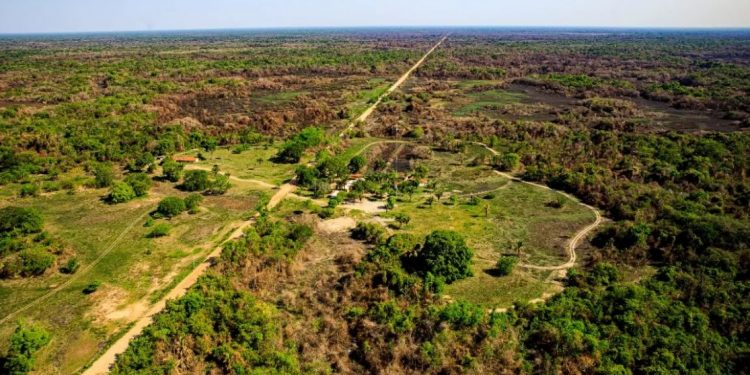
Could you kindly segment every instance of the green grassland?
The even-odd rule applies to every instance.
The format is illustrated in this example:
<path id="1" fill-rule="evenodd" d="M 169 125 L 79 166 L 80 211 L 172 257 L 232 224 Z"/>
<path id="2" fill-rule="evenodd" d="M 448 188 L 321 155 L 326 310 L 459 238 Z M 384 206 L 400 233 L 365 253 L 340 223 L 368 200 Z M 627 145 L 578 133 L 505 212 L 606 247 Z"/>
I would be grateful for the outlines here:
<path id="1" fill-rule="evenodd" d="M 252 146 L 245 150 L 235 154 L 232 149 L 221 148 L 209 153 L 202 152 L 202 155 L 207 159 L 198 161 L 195 166 L 203 168 L 210 168 L 214 165 L 219 165 L 222 171 L 241 179 L 257 180 L 275 185 L 279 185 L 293 178 L 296 165 L 275 163 L 271 160 L 278 152 L 278 147 L 274 146 Z M 192 167 L 188 165 L 188 170 Z"/>
<path id="2" fill-rule="evenodd" d="M 480 112 L 489 108 L 503 106 L 522 102 L 527 96 L 523 93 L 494 89 L 491 90 L 467 93 L 461 102 L 459 107 L 453 111 L 453 115 L 458 116 L 467 116 L 476 112 Z"/>
<path id="3" fill-rule="evenodd" d="M 437 229 L 456 231 L 465 237 L 470 247 L 474 250 L 473 277 L 449 285 L 446 292 L 451 298 L 469 301 L 487 307 L 507 307 L 516 301 L 527 301 L 541 296 L 551 288 L 547 280 L 549 272 L 528 270 L 518 266 L 510 276 L 499 277 L 493 273 L 497 260 L 503 255 L 515 256 L 514 245 L 522 244 L 521 257 L 523 262 L 543 266 L 563 264 L 569 259 L 565 247 L 569 238 L 582 228 L 594 221 L 595 217 L 588 209 L 553 191 L 510 180 L 496 173 L 490 167 L 473 162 L 487 153 L 480 147 L 468 147 L 464 153 L 433 152 L 432 159 L 420 162 L 429 168 L 428 185 L 412 197 L 400 196 L 395 209 L 380 215 L 388 219 L 404 213 L 411 218 L 410 223 L 402 227 L 392 223 L 391 230 L 403 231 L 424 236 Z M 554 208 L 548 203 L 562 199 L 564 203 L 561 208 Z M 361 150 L 364 144 L 372 144 L 371 140 L 350 147 L 354 150 Z M 356 211 L 357 219 L 366 219 L 368 215 Z M 436 200 L 437 192 L 442 192 L 440 201 Z M 430 198 L 435 199 L 431 206 L 427 203 Z M 480 199 L 469 200 L 473 194 Z M 457 197 L 455 205 L 450 195 Z"/>
<path id="4" fill-rule="evenodd" d="M 37 370 L 41 373 L 73 373 L 92 359 L 100 349 L 132 320 L 128 313 L 141 311 L 165 293 L 223 239 L 243 214 L 252 209 L 257 201 L 256 194 L 244 187 L 234 187 L 226 196 L 206 198 L 199 213 L 192 215 L 184 214 L 168 221 L 172 228 L 168 236 L 155 239 L 145 238 L 150 229 L 144 226 L 148 215 L 163 196 L 184 194 L 165 184 L 157 184 L 148 197 L 119 205 L 106 205 L 100 200 L 105 190 L 86 190 L 71 194 L 60 192 L 34 198 L 15 199 L 8 203 L 37 208 L 44 216 L 46 229 L 52 236 L 61 240 L 82 265 L 74 275 L 62 275 L 55 266 L 43 277 L 0 281 L 0 316 L 4 317 L 41 298 L 45 298 L 42 302 L 14 315 L 0 326 L 0 336 L 9 337 L 18 319 L 40 322 L 51 332 L 54 341 L 40 353 Z M 94 282 L 102 283 L 96 292 L 86 295 L 82 290 Z"/>

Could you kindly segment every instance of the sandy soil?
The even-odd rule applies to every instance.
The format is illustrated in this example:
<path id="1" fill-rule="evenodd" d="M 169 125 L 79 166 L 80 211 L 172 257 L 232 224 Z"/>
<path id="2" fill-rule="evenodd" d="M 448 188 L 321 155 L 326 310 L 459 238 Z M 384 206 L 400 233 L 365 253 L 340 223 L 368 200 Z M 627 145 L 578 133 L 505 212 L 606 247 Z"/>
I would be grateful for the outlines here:
<path id="1" fill-rule="evenodd" d="M 350 217 L 342 217 L 334 219 L 318 222 L 318 229 L 321 231 L 329 234 L 343 232 L 347 231 L 356 227 L 357 221 Z"/>

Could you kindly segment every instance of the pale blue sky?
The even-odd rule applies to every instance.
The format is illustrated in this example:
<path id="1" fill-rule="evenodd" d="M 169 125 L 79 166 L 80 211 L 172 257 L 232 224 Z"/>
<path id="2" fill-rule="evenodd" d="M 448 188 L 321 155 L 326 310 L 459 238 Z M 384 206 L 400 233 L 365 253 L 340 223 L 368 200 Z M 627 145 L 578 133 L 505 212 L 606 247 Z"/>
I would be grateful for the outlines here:
<path id="1" fill-rule="evenodd" d="M 359 26 L 449 26 L 453 25 L 500 26 L 604 26 L 627 27 L 750 27 L 750 0 L 202 0 L 0 0 L 0 33 L 71 32 L 94 31 L 160 30 L 232 28 Z"/>

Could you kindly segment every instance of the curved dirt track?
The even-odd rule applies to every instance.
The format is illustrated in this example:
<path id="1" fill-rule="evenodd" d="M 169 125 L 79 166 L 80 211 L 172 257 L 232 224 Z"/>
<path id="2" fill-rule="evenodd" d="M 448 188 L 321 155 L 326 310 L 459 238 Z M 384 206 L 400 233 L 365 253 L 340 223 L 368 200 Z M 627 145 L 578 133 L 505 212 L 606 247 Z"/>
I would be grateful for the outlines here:
<path id="1" fill-rule="evenodd" d="M 277 186 L 270 183 L 261 180 L 251 179 L 247 179 L 234 176 L 230 175 L 228 179 L 241 182 L 247 182 L 259 185 L 268 188 L 274 188 Z M 187 164 L 184 170 L 198 170 L 211 171 L 212 169 L 211 167 L 198 165 L 193 165 Z"/>
<path id="2" fill-rule="evenodd" d="M 220 256 L 224 243 L 241 237 L 247 227 L 254 223 L 251 221 L 245 221 L 236 229 L 232 233 L 222 244 L 218 246 L 206 257 L 204 261 L 195 268 L 166 295 L 155 304 L 150 307 L 146 314 L 136 321 L 130 329 L 114 343 L 87 369 L 82 373 L 85 375 L 95 375 L 106 374 L 115 362 L 117 355 L 125 352 L 131 340 L 142 333 L 147 326 L 152 323 L 153 316 L 162 311 L 166 306 L 167 301 L 179 298 L 187 292 L 208 269 L 211 265 L 211 260 L 216 257 Z M 295 186 L 288 184 L 284 184 L 269 201 L 267 208 L 270 209 L 274 207 L 279 203 L 290 193 L 295 190 Z"/>
<path id="3" fill-rule="evenodd" d="M 574 201 L 592 211 L 595 216 L 595 221 L 591 224 L 578 231 L 571 239 L 566 247 L 569 258 L 567 262 L 560 265 L 552 266 L 541 266 L 522 263 L 518 264 L 519 267 L 538 270 L 546 270 L 551 271 L 568 269 L 574 267 L 577 260 L 577 255 L 575 250 L 581 240 L 598 227 L 602 223 L 603 218 L 598 210 L 591 206 L 581 202 L 570 194 L 550 188 L 550 187 L 532 182 L 522 180 L 514 176 L 504 172 L 496 171 L 496 173 L 513 181 L 522 183 L 555 192 L 564 196 Z M 499 155 L 498 152 L 485 144 L 477 142 L 473 143 L 483 147 L 495 156 Z"/>

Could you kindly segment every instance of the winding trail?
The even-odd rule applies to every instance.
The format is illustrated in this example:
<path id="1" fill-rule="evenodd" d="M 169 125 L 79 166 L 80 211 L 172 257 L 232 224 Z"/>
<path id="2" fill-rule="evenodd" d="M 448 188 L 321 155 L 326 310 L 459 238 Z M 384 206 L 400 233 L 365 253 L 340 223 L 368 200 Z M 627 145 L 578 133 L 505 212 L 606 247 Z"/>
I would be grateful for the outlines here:
<path id="1" fill-rule="evenodd" d="M 369 107 L 359 116 L 353 121 L 341 132 L 340 137 L 344 137 L 347 131 L 353 129 L 356 124 L 366 121 L 367 119 L 374 111 L 384 98 L 391 94 L 403 84 L 417 68 L 419 68 L 424 62 L 448 37 L 444 36 L 419 60 L 379 97 L 375 103 Z"/>
<path id="2" fill-rule="evenodd" d="M 550 271 L 565 270 L 574 267 L 577 260 L 577 256 L 576 249 L 581 240 L 598 227 L 603 222 L 603 218 L 597 209 L 582 202 L 568 193 L 553 189 L 547 186 L 532 182 L 526 181 L 505 172 L 495 171 L 499 175 L 508 178 L 512 181 L 522 183 L 540 188 L 560 194 L 576 202 L 580 205 L 585 207 L 594 213 L 595 217 L 595 221 L 591 224 L 578 231 L 568 242 L 566 248 L 569 258 L 567 262 L 556 266 L 541 266 L 524 263 L 519 263 L 518 267 L 530 269 Z M 479 142 L 472 142 L 486 149 L 495 156 L 499 155 L 498 152 L 487 145 Z"/>
<path id="3" fill-rule="evenodd" d="M 45 301 L 60 291 L 69 286 L 76 281 L 82 276 L 86 274 L 94 267 L 102 261 L 106 256 L 110 254 L 130 230 L 138 223 L 142 222 L 145 217 L 152 211 L 154 207 L 153 205 L 149 205 L 147 210 L 129 224 L 110 244 L 96 259 L 77 272 L 64 282 L 55 288 L 43 295 L 37 298 L 4 317 L 0 321 L 0 325 L 4 324 L 21 313 L 35 306 L 41 302 Z"/>
<path id="4" fill-rule="evenodd" d="M 82 373 L 85 375 L 95 375 L 106 374 L 115 362 L 117 355 L 125 352 L 131 340 L 142 333 L 145 328 L 153 322 L 153 317 L 164 309 L 168 301 L 176 299 L 184 295 L 198 280 L 209 268 L 212 264 L 212 260 L 220 255 L 224 244 L 229 241 L 236 239 L 242 236 L 246 228 L 253 224 L 253 221 L 244 221 L 238 228 L 234 230 L 230 236 L 218 246 L 205 258 L 203 262 L 196 267 L 165 296 L 161 298 L 158 302 L 151 306 L 145 315 L 138 319 L 126 333 L 119 338 L 87 369 Z M 277 205 L 289 194 L 294 191 L 296 187 L 290 184 L 284 184 L 280 188 L 268 202 L 267 208 L 271 209 Z"/>
<path id="5" fill-rule="evenodd" d="M 274 188 L 277 186 L 262 180 L 241 178 L 230 174 L 228 179 L 241 182 L 247 182 L 259 185 L 268 188 Z M 205 166 L 199 165 L 189 164 L 185 166 L 185 170 L 197 170 L 212 171 L 212 167 Z M 218 172 L 225 175 L 227 174 L 223 172 Z"/>

